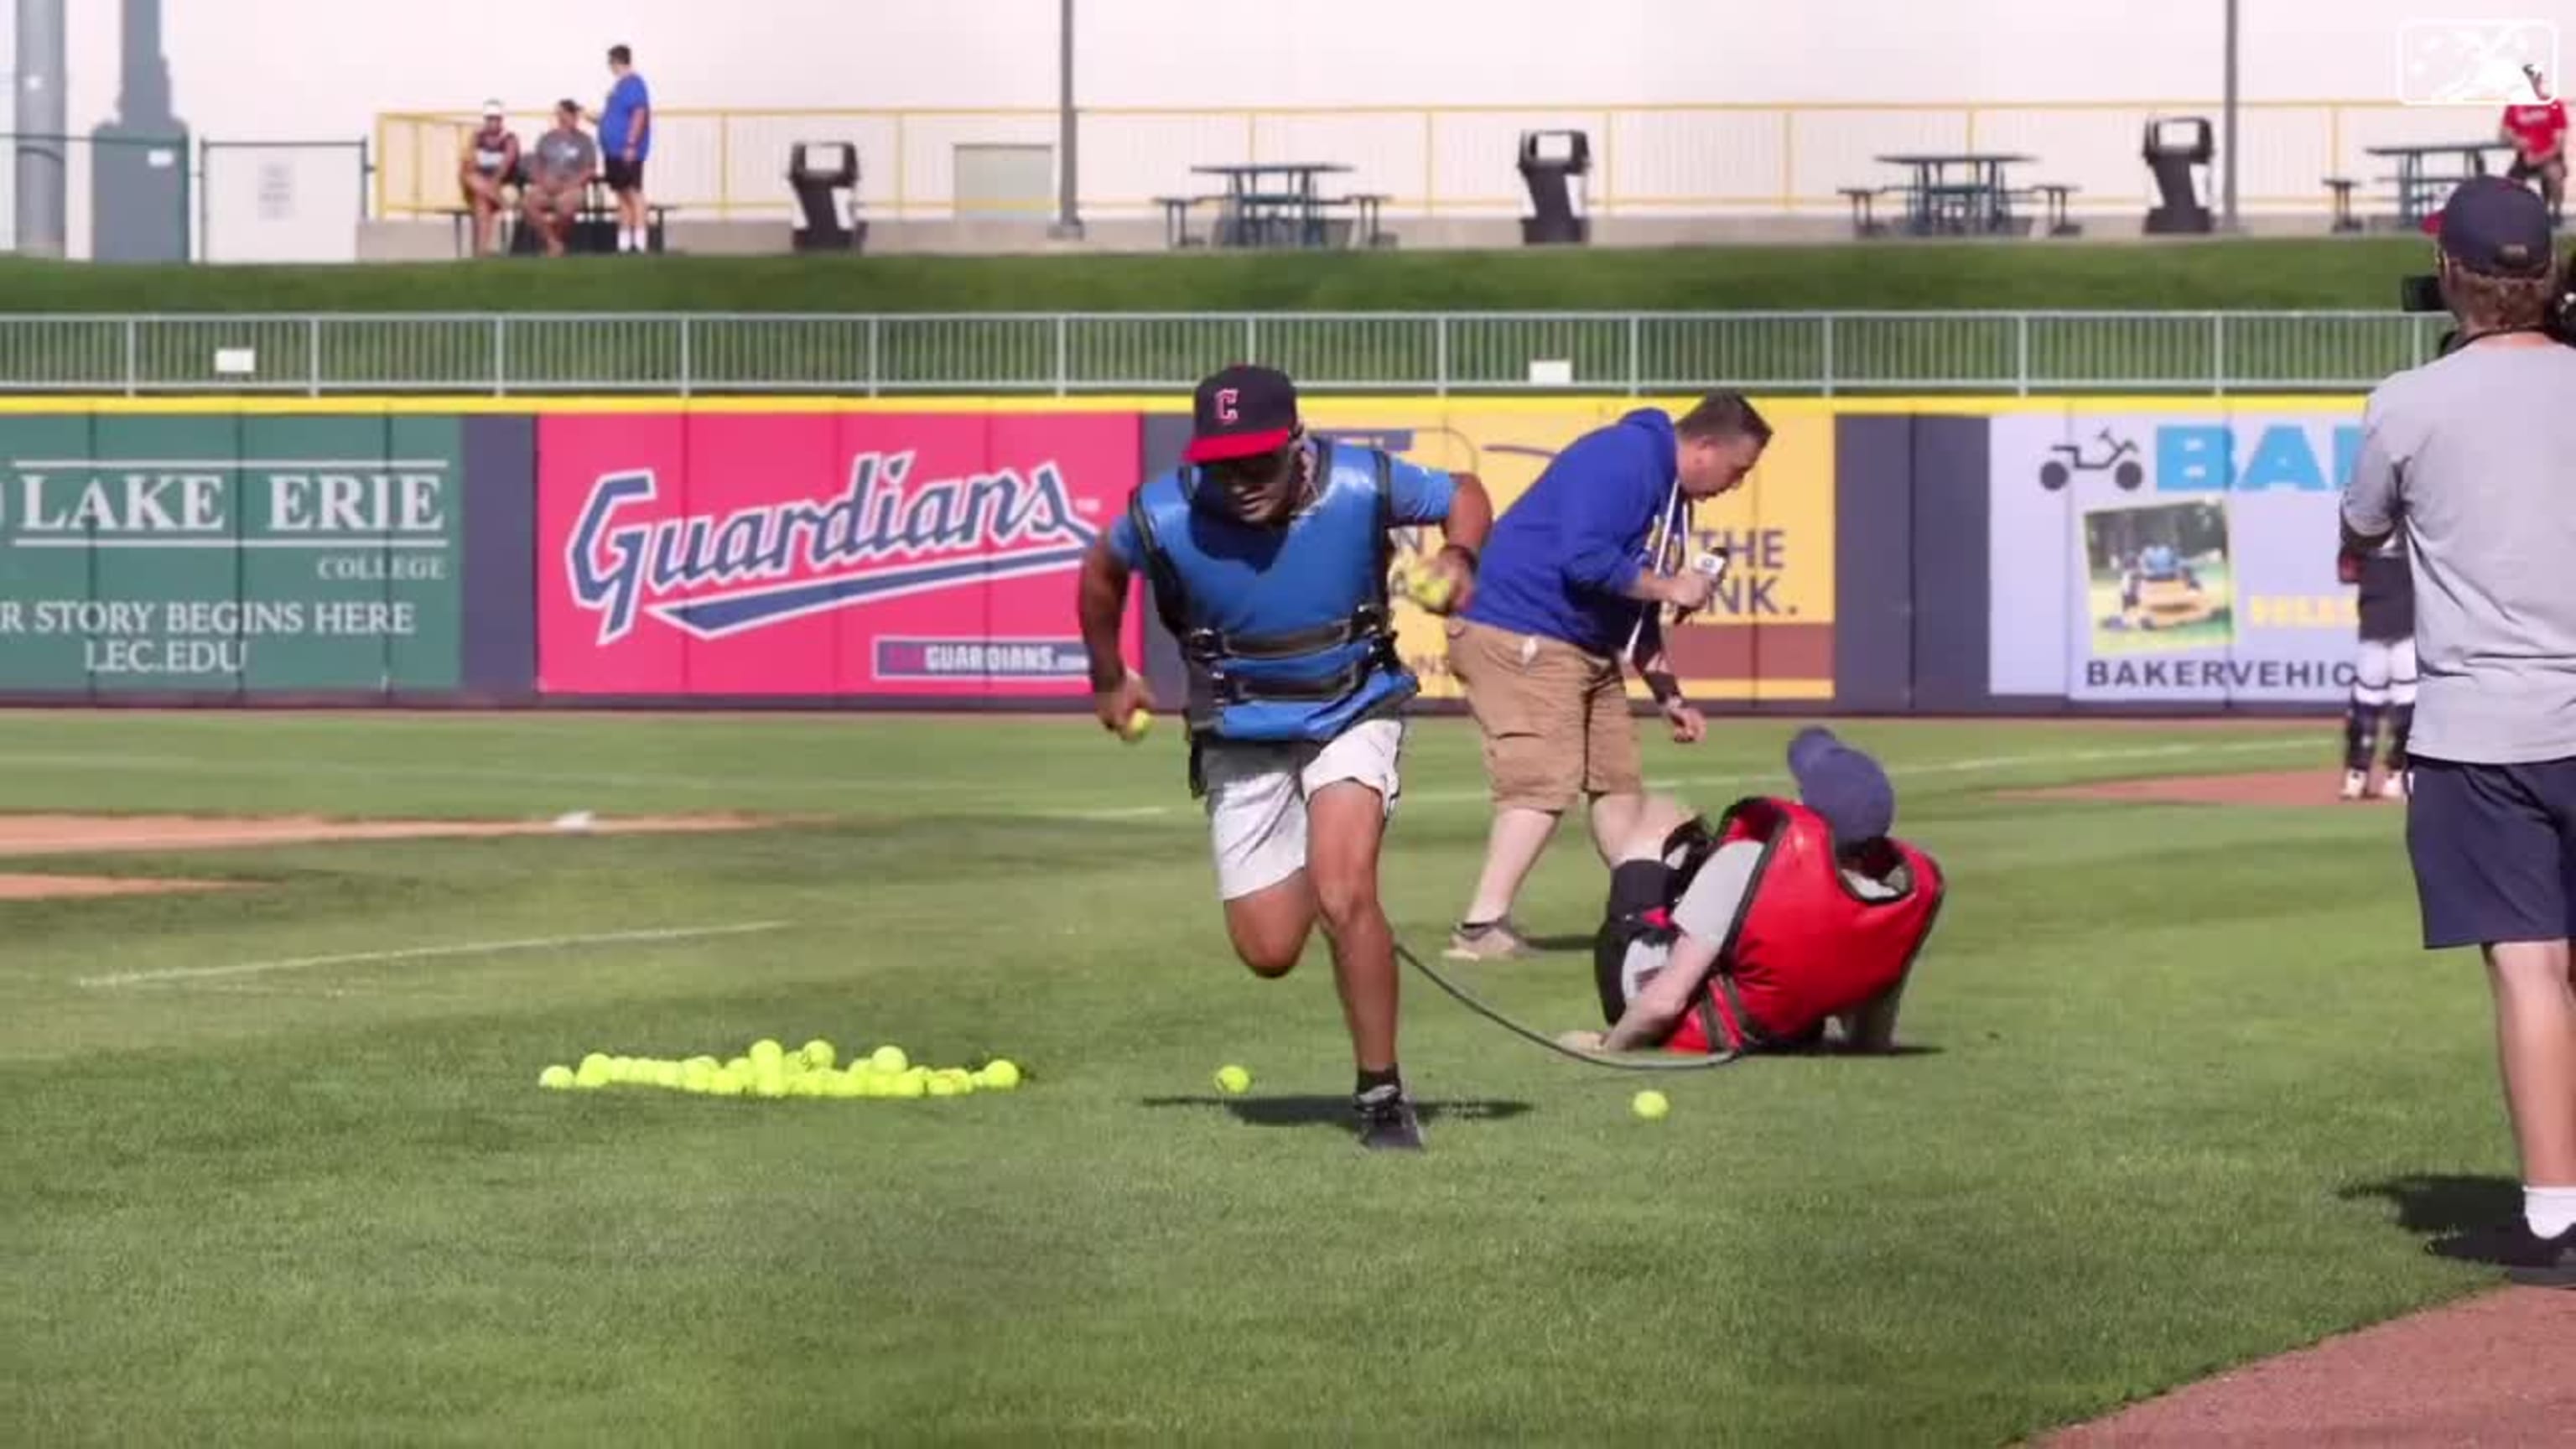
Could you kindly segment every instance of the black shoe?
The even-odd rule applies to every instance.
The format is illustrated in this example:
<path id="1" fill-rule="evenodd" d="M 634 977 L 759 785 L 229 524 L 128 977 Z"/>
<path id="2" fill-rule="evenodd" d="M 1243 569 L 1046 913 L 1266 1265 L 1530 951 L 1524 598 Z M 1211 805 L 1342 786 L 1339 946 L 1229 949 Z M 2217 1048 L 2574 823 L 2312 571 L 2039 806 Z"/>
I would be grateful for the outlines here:
<path id="1" fill-rule="evenodd" d="M 1424 1145 L 1420 1128 L 1413 1106 L 1400 1085 L 1379 1086 L 1354 1096 L 1353 1105 L 1358 1118 L 1360 1143 L 1365 1148 L 1373 1150 L 1422 1150 Z"/>
<path id="2" fill-rule="evenodd" d="M 2546 1238 L 2536 1235 L 2519 1215 L 2510 1222 L 2433 1241 L 2426 1248 L 2431 1253 L 2456 1260 L 2478 1262 L 2505 1267 L 2509 1281 L 2526 1286 L 2576 1288 L 2576 1227 Z"/>

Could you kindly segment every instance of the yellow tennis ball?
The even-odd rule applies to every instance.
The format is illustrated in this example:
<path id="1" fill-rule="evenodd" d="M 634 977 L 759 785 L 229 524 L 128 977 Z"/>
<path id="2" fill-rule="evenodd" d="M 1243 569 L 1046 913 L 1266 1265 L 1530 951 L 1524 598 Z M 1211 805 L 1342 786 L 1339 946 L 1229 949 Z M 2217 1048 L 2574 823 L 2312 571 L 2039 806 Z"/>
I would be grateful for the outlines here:
<path id="1" fill-rule="evenodd" d="M 1668 1099 L 1659 1091 L 1650 1089 L 1637 1092 L 1632 1100 L 1632 1110 L 1636 1116 L 1646 1120 L 1660 1120 L 1667 1116 L 1670 1106 Z"/>
<path id="2" fill-rule="evenodd" d="M 837 1064 L 836 1048 L 828 1039 L 817 1038 L 808 1041 L 801 1050 L 800 1054 L 805 1065 L 817 1069 L 830 1069 Z"/>
<path id="3" fill-rule="evenodd" d="M 753 1070 L 753 1064 L 748 1057 L 736 1057 L 725 1063 L 722 1069 L 743 1077 L 748 1078 Z"/>
<path id="4" fill-rule="evenodd" d="M 1021 1082 L 1021 1072 L 1011 1060 L 997 1058 L 985 1066 L 979 1073 L 979 1085 L 992 1090 L 1014 1090 Z"/>
<path id="5" fill-rule="evenodd" d="M 1215 1073 L 1215 1084 L 1221 1092 L 1230 1095 L 1238 1095 L 1248 1091 L 1252 1081 L 1250 1073 L 1242 1066 L 1229 1064 L 1222 1067 Z"/>
<path id="6" fill-rule="evenodd" d="M 710 1080 L 710 1094 L 729 1097 L 743 1095 L 747 1084 L 747 1076 L 727 1068 L 717 1071 Z"/>
<path id="7" fill-rule="evenodd" d="M 1141 740 L 1151 727 L 1153 720 L 1152 714 L 1147 709 L 1139 708 L 1131 712 L 1122 733 L 1123 737 L 1131 743 Z"/>
<path id="8" fill-rule="evenodd" d="M 784 1056 L 784 1049 L 778 1041 L 764 1038 L 753 1043 L 746 1054 L 756 1066 L 765 1062 L 774 1063 L 782 1061 Z"/>
<path id="9" fill-rule="evenodd" d="M 540 1075 L 539 1081 L 542 1088 L 557 1090 L 571 1089 L 575 1084 L 575 1074 L 571 1068 L 561 1065 L 553 1065 L 544 1069 Z"/>
<path id="10" fill-rule="evenodd" d="M 1446 607 L 1454 593 L 1454 585 L 1446 576 L 1434 574 L 1424 578 L 1417 583 L 1413 591 L 1414 600 L 1426 608 L 1436 610 Z"/>
<path id="11" fill-rule="evenodd" d="M 613 1080 L 613 1070 L 610 1058 L 598 1053 L 591 1053 L 583 1059 L 575 1075 L 575 1085 L 584 1089 L 595 1089 L 605 1087 Z"/>
<path id="12" fill-rule="evenodd" d="M 890 1044 L 878 1047 L 871 1056 L 870 1063 L 878 1072 L 891 1075 L 905 1072 L 910 1066 L 908 1056 L 901 1047 Z"/>
<path id="13" fill-rule="evenodd" d="M 891 1079 L 887 1094 L 899 1098 L 920 1098 L 927 1094 L 926 1078 L 907 1072 Z"/>

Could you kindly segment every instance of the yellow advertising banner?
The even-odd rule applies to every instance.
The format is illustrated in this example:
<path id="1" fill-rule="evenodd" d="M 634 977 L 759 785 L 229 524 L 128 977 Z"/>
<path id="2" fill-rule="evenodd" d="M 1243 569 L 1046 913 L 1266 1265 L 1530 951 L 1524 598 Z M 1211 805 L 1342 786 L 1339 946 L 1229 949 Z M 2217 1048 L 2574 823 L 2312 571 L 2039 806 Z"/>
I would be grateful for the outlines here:
<path id="1" fill-rule="evenodd" d="M 1673 664 L 1689 697 L 1702 701 L 1821 700 L 1834 694 L 1835 590 L 1835 418 L 1824 409 L 1792 408 L 1768 415 L 1776 434 L 1747 483 L 1732 494 L 1695 505 L 1692 551 L 1723 548 L 1732 558 L 1712 608 L 1669 636 Z M 1540 399 L 1307 399 L 1300 410 L 1312 431 L 1384 447 L 1428 466 L 1477 474 L 1491 491 L 1498 514 L 1506 511 L 1573 440 L 1639 407 L 1656 407 L 1678 417 L 1694 399 Z M 1448 669 L 1442 623 L 1398 597 L 1399 646 L 1431 699 L 1459 697 Z M 1436 530 L 1415 530 L 1405 536 L 1397 567 L 1405 570 L 1440 544 Z M 1648 698 L 1645 686 L 1631 674 L 1630 696 Z"/>

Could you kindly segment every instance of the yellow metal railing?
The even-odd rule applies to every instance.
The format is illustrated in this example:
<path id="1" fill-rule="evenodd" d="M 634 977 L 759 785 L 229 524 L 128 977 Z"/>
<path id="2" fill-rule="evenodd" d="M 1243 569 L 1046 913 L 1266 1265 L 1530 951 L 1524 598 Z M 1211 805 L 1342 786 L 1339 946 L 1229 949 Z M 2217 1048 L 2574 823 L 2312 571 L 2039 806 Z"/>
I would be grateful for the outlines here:
<path id="1" fill-rule="evenodd" d="M 1191 167 L 1257 160 L 1339 162 L 1353 168 L 1336 186 L 1387 196 L 1389 214 L 1510 217 L 1527 207 L 1515 168 L 1519 134 L 1534 129 L 1584 129 L 1595 150 L 1587 197 L 1592 212 L 1616 217 L 1841 210 L 1839 188 L 1897 181 L 1876 155 L 1937 148 L 2023 152 L 2038 159 L 2015 179 L 2076 185 L 2078 209 L 2142 207 L 2150 201 L 2140 147 L 2150 117 L 2219 116 L 2215 101 L 2135 101 L 1257 108 L 1092 107 L 1080 113 L 1083 207 L 1086 217 L 1157 216 L 1156 197 L 1213 190 Z M 646 189 L 686 219 L 785 218 L 795 209 L 784 173 L 793 143 L 843 141 L 859 147 L 862 205 L 873 216 L 944 219 L 959 213 L 955 171 L 959 146 L 1024 146 L 1051 160 L 1059 123 L 1052 108 L 658 110 Z M 2355 177 L 2368 195 L 2388 168 L 2364 153 L 2372 144 L 2482 140 L 2495 123 L 2483 114 L 2375 101 L 2247 101 L 2240 116 L 2239 201 L 2249 211 L 2323 210 L 2326 175 Z M 455 173 L 474 112 L 385 112 L 376 119 L 377 215 L 434 216 L 460 204 Z M 1052 183 L 1023 195 L 976 198 L 975 211 L 1043 217 L 1055 209 Z M 550 122 L 542 112 L 510 118 L 527 144 Z"/>

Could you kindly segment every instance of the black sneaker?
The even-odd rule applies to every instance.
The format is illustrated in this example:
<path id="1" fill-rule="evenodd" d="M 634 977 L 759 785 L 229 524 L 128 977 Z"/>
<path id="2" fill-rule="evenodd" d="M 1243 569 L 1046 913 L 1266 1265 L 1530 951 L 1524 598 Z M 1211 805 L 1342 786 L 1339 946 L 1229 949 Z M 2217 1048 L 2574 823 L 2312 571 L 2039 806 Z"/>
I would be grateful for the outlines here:
<path id="1" fill-rule="evenodd" d="M 2503 1267 L 2510 1282 L 2528 1286 L 2576 1289 L 2576 1227 L 2544 1239 L 2532 1231 L 2523 1218 L 2517 1216 L 2507 1223 L 2438 1240 L 2428 1244 L 2428 1251 L 2450 1259 L 2485 1263 Z"/>
<path id="2" fill-rule="evenodd" d="M 1358 1119 L 1360 1144 L 1372 1150 L 1422 1150 L 1424 1145 L 1420 1128 L 1413 1106 L 1400 1084 L 1376 1087 L 1354 1096 L 1353 1105 Z"/>

